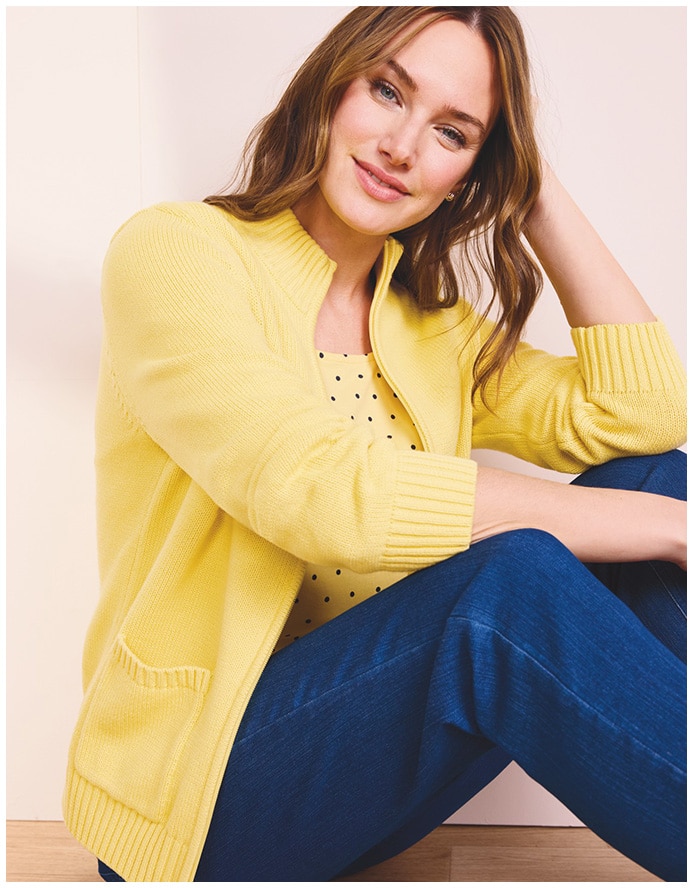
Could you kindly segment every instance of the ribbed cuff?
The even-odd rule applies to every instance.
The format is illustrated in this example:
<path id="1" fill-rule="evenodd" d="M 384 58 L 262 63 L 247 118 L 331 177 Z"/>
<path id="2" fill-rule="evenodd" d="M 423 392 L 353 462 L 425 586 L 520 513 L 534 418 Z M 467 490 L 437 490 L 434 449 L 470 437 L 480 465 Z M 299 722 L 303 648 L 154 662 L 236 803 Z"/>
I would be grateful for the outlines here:
<path id="1" fill-rule="evenodd" d="M 383 561 L 388 569 L 399 569 L 403 562 L 424 566 L 434 563 L 468 548 L 471 542 L 472 523 L 476 487 L 477 465 L 471 460 L 424 453 L 411 454 L 402 452 L 398 457 L 395 504 L 391 517 L 390 529 L 386 543 Z"/>
<path id="2" fill-rule="evenodd" d="M 588 393 L 595 392 L 624 393 L 680 390 L 686 386 L 684 368 L 665 325 L 659 321 L 649 323 L 601 325 L 575 328 L 571 331 L 582 373 L 586 383 Z"/>

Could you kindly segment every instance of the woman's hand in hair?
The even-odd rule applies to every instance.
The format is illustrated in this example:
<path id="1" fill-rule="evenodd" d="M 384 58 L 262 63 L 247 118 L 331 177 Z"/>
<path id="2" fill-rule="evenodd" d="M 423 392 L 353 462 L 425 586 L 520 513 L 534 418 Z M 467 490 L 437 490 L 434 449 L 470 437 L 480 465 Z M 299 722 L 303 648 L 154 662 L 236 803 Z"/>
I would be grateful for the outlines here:
<path id="1" fill-rule="evenodd" d="M 526 233 L 531 246 L 555 289 L 571 327 L 584 327 L 599 324 L 616 324 L 649 322 L 657 320 L 645 301 L 561 183 L 549 165 L 544 162 L 541 190 L 536 204 L 527 220 Z"/>

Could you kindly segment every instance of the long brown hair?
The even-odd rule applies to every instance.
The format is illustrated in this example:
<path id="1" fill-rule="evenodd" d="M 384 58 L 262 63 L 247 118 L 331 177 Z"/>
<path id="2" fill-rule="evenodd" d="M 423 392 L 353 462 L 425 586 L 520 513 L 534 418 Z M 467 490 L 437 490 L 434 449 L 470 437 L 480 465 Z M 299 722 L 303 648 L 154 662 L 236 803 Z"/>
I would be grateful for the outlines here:
<path id="1" fill-rule="evenodd" d="M 315 186 L 326 159 L 332 120 L 348 84 L 374 67 L 391 58 L 424 27 L 442 18 L 455 18 L 482 35 L 495 54 L 501 101 L 499 114 L 464 185 L 454 201 L 446 201 L 426 219 L 407 229 L 392 233 L 405 247 L 395 275 L 422 308 L 432 310 L 453 306 L 459 299 L 460 281 L 480 296 L 484 272 L 492 283 L 493 295 L 481 317 L 486 317 L 497 303 L 496 323 L 474 364 L 474 388 L 483 394 L 492 377 L 502 371 L 514 350 L 541 289 L 542 275 L 521 239 L 528 213 L 534 205 L 540 186 L 540 159 L 534 133 L 530 69 L 521 25 L 510 7 L 356 7 L 339 22 L 310 55 L 293 78 L 274 111 L 257 125 L 246 145 L 238 190 L 205 199 L 246 220 L 268 218 L 290 207 Z M 419 20 L 420 24 L 402 37 L 403 30 Z M 459 263 L 455 263 L 455 245 L 460 247 Z"/>

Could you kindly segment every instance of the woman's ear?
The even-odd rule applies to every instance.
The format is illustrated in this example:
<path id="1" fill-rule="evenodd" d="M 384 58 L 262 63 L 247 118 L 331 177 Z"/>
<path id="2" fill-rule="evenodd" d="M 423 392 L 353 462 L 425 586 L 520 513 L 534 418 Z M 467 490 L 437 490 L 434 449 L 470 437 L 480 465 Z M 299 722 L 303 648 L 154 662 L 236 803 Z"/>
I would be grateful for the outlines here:
<path id="1" fill-rule="evenodd" d="M 458 182 L 448 194 L 444 200 L 451 202 L 460 194 L 464 187 L 467 181 L 467 177 Z"/>

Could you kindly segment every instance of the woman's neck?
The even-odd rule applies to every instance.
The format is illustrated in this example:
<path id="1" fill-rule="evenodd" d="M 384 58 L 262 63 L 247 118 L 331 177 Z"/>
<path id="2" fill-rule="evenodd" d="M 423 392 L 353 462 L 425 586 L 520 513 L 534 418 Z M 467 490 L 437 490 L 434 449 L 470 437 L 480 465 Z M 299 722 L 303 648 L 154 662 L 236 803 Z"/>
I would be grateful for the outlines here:
<path id="1" fill-rule="evenodd" d="M 318 313 L 314 338 L 315 347 L 322 351 L 343 354 L 365 354 L 371 351 L 369 327 L 370 309 L 373 297 L 375 274 L 369 275 L 365 282 L 359 282 L 356 287 L 350 285 L 349 281 L 339 280 L 339 266 Z"/>
<path id="2" fill-rule="evenodd" d="M 307 198 L 298 202 L 292 209 L 304 229 L 336 264 L 334 276 L 319 312 L 315 334 L 315 346 L 320 350 L 337 353 L 366 353 L 370 351 L 369 316 L 376 278 L 375 268 L 387 237 L 374 237 L 359 233 L 342 222 L 320 201 Z"/>

